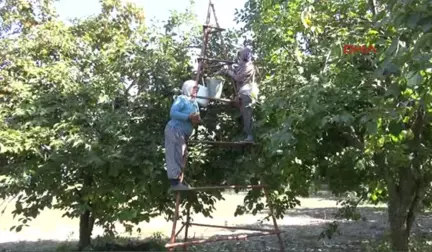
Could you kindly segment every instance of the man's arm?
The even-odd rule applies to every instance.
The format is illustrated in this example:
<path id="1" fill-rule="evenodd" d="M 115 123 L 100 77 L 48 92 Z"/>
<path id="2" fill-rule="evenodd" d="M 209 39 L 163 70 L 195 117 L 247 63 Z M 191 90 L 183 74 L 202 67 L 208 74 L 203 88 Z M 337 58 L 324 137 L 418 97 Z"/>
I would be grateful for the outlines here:
<path id="1" fill-rule="evenodd" d="M 253 74 L 254 74 L 254 69 L 253 65 L 248 65 L 240 68 L 237 73 L 231 70 L 226 70 L 226 74 L 230 76 L 232 78 L 237 82 L 242 82 L 249 76 Z"/>
<path id="2" fill-rule="evenodd" d="M 173 120 L 174 119 L 185 121 L 189 120 L 189 114 L 183 113 L 181 111 L 184 107 L 185 106 L 183 98 L 179 97 L 178 96 L 171 108 L 170 112 L 170 116 Z"/>

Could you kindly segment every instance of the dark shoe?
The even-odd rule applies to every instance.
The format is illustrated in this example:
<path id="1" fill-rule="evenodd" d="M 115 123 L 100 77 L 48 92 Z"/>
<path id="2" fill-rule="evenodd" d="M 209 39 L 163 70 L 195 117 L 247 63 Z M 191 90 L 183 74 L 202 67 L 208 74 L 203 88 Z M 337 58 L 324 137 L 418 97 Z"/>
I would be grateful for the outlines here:
<path id="1" fill-rule="evenodd" d="M 192 188 L 184 179 L 182 183 L 184 184 L 182 185 L 184 185 L 190 188 L 188 189 L 191 189 Z"/>
<path id="2" fill-rule="evenodd" d="M 190 186 L 188 185 L 182 184 L 184 183 L 180 183 L 178 184 L 170 187 L 169 191 L 177 191 L 190 190 Z"/>
<path id="3" fill-rule="evenodd" d="M 247 138 L 242 141 L 242 142 L 246 142 L 253 143 L 254 141 L 254 139 L 252 135 L 249 135 Z"/>

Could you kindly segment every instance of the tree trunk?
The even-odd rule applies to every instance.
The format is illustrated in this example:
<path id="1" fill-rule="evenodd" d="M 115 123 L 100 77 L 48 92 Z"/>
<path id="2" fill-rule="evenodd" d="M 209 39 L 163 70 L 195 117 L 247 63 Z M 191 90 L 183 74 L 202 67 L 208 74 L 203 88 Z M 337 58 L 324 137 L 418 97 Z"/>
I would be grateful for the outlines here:
<path id="1" fill-rule="evenodd" d="M 91 215 L 91 211 L 87 210 L 82 214 L 80 216 L 80 221 L 79 238 L 79 242 L 78 249 L 81 251 L 87 247 L 91 244 L 91 237 L 94 223 L 94 219 Z"/>
<path id="2" fill-rule="evenodd" d="M 408 229 L 407 220 L 407 216 L 406 211 L 403 210 L 404 206 L 395 202 L 391 199 L 388 209 L 391 237 L 391 243 L 392 251 L 396 252 L 408 252 L 408 246 L 410 230 Z"/>
<path id="3" fill-rule="evenodd" d="M 408 252 L 409 250 L 408 246 L 411 230 L 421 203 L 425 195 L 425 185 L 419 181 L 413 180 L 406 176 L 398 185 L 393 184 L 389 186 L 389 201 L 388 210 L 391 235 L 391 243 L 392 251 L 397 252 Z M 400 176 L 401 180 L 404 176 Z"/>
<path id="4" fill-rule="evenodd" d="M 424 119 L 425 116 L 424 109 L 421 105 L 417 110 L 411 128 L 414 136 L 412 140 L 407 143 L 413 158 L 409 167 L 398 167 L 395 169 L 396 173 L 395 177 L 389 174 L 389 170 L 387 170 L 386 175 L 387 184 L 389 192 L 389 202 L 388 209 L 391 233 L 391 246 L 393 251 L 408 252 L 409 236 L 421 203 L 424 199 L 427 185 L 431 184 L 422 173 L 422 163 L 428 159 L 427 155 L 421 153 L 421 148 Z"/>
<path id="5" fill-rule="evenodd" d="M 79 226 L 80 224 L 79 235 L 79 240 L 78 249 L 81 251 L 90 245 L 91 245 L 91 237 L 95 220 L 93 215 L 92 214 L 92 205 L 90 201 L 84 201 L 83 198 L 83 194 L 79 193 L 81 204 L 85 204 L 88 208 L 83 212 L 81 213 L 80 217 L 80 221 Z M 84 179 L 83 183 L 83 187 L 82 191 L 85 188 L 91 188 L 92 184 L 93 184 L 93 180 L 92 176 L 83 173 Z"/>

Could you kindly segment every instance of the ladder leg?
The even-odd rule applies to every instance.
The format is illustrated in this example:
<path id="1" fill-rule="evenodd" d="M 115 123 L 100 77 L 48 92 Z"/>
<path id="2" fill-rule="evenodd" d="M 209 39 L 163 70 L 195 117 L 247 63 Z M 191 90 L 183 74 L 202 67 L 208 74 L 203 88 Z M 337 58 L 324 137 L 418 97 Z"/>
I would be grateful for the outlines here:
<path id="1" fill-rule="evenodd" d="M 187 207 L 187 216 L 186 220 L 185 229 L 184 242 L 187 242 L 188 238 L 188 232 L 190 221 L 190 210 L 191 206 L 189 204 Z M 185 252 L 188 250 L 188 246 L 186 245 L 184 245 L 183 250 Z"/>
<path id="2" fill-rule="evenodd" d="M 176 239 L 176 226 L 178 219 L 179 215 L 180 199 L 180 192 L 176 192 L 176 203 L 174 216 L 172 230 L 170 241 L 170 243 L 175 243 Z M 171 252 L 175 249 L 173 248 L 169 248 L 169 251 Z"/>
<path id="3" fill-rule="evenodd" d="M 225 46 L 222 34 L 223 33 L 219 32 L 219 37 L 221 41 L 221 45 L 223 49 L 223 55 L 225 59 L 226 57 L 226 60 L 228 55 L 227 51 L 227 47 L 225 47 Z M 213 3 L 211 3 L 211 6 L 213 14 L 216 24 L 217 27 L 220 27 L 219 24 L 216 14 L 215 8 Z"/>
<path id="4" fill-rule="evenodd" d="M 207 26 L 204 30 L 203 37 L 203 45 L 201 51 L 201 57 L 204 58 L 206 54 L 207 44 L 208 43 L 209 29 Z M 201 61 L 199 61 L 198 64 L 197 74 L 195 80 L 197 85 L 198 85 L 201 72 L 204 67 L 205 62 Z M 206 20 L 206 25 L 209 25 L 210 23 L 211 11 L 211 0 L 209 0 L 209 2 Z"/>
<path id="5" fill-rule="evenodd" d="M 274 228 L 276 232 L 280 247 L 280 252 L 284 252 L 285 251 L 284 246 L 284 244 L 282 240 L 278 225 L 276 219 L 274 215 L 273 207 L 271 202 L 270 200 L 269 193 L 267 189 L 268 188 L 263 188 L 267 201 L 274 226 Z"/>

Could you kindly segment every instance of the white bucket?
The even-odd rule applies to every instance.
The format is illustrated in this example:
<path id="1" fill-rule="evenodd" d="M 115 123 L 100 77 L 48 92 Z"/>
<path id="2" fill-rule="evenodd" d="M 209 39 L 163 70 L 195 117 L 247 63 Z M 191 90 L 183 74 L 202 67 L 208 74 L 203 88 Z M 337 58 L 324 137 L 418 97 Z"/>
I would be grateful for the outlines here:
<path id="1" fill-rule="evenodd" d="M 202 85 L 198 85 L 199 87 L 199 89 L 197 93 L 197 96 L 205 97 L 209 97 L 209 92 L 208 88 Z M 209 102 L 209 100 L 208 99 L 196 98 L 196 100 L 200 106 L 204 107 L 208 107 L 207 106 Z"/>
<path id="2" fill-rule="evenodd" d="M 207 80 L 207 84 L 208 88 L 209 97 L 216 98 L 220 98 L 222 93 L 223 88 L 224 80 L 219 78 L 211 78 Z"/>

